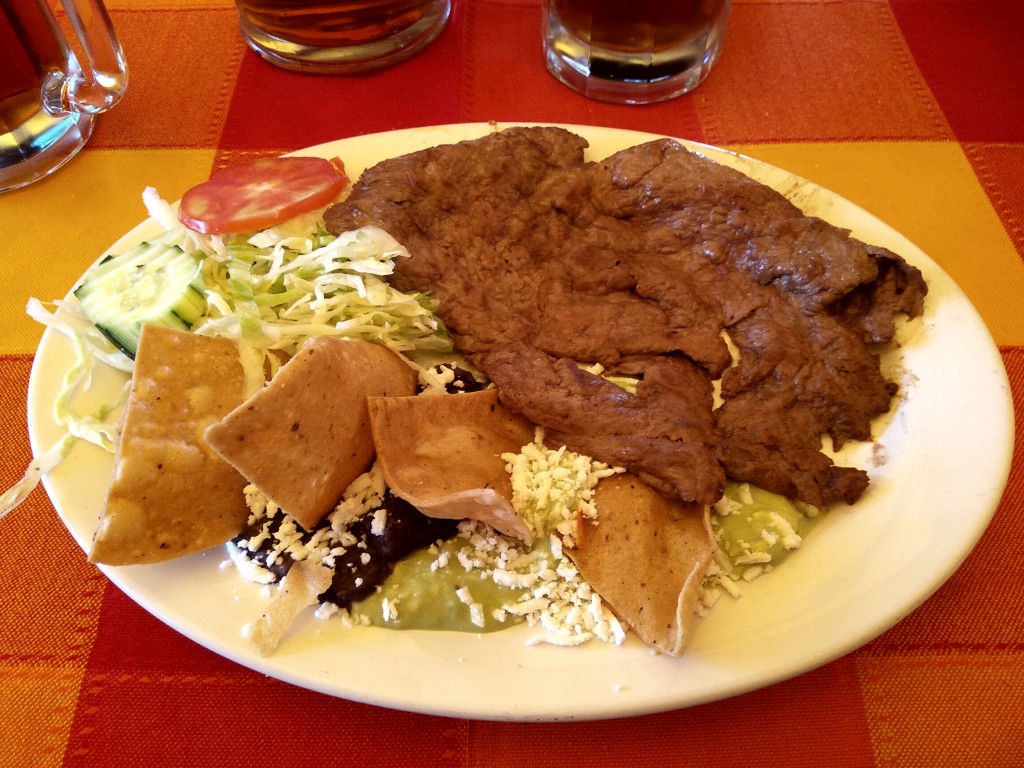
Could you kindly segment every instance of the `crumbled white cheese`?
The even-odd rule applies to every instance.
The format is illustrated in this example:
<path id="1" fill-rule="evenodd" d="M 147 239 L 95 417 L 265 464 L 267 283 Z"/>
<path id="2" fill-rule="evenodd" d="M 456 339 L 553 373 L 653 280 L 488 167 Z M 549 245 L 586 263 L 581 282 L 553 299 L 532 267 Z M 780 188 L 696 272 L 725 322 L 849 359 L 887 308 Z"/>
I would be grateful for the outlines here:
<path id="1" fill-rule="evenodd" d="M 738 490 L 740 497 L 740 502 L 745 505 L 749 505 L 753 503 L 753 497 L 750 485 L 747 483 L 743 483 L 738 486 Z"/>
<path id="2" fill-rule="evenodd" d="M 556 450 L 545 447 L 543 429 L 537 428 L 534 441 L 524 446 L 518 454 L 505 453 L 502 457 L 510 474 L 513 491 L 512 505 L 527 523 L 536 538 L 558 529 L 565 536 L 572 537 L 577 514 L 589 519 L 597 518 L 597 511 L 593 501 L 594 491 L 599 480 L 624 471 L 562 447 Z"/>
<path id="3" fill-rule="evenodd" d="M 253 526 L 261 517 L 272 517 L 277 508 L 252 484 L 248 484 L 243 491 L 247 505 L 250 509 L 249 524 Z M 268 505 L 274 507 L 274 511 L 268 512 Z"/>
<path id="4" fill-rule="evenodd" d="M 470 590 L 464 586 L 456 589 L 456 595 L 460 601 L 470 609 L 470 620 L 476 626 L 483 628 L 486 624 L 484 616 L 484 610 L 482 604 L 474 600 Z"/>
<path id="5" fill-rule="evenodd" d="M 321 602 L 314 613 L 315 617 L 320 620 L 326 620 L 341 613 L 342 609 L 334 603 L 328 602 Z"/>
<path id="6" fill-rule="evenodd" d="M 276 582 L 278 578 L 269 568 L 289 557 L 296 562 L 312 558 L 333 569 L 336 565 L 336 558 L 344 555 L 349 548 L 354 546 L 365 549 L 366 545 L 347 529 L 347 525 L 353 520 L 375 509 L 370 532 L 382 534 L 386 523 L 386 511 L 379 508 L 386 489 L 382 472 L 374 466 L 351 483 L 330 517 L 331 528 L 319 528 L 309 534 L 253 485 L 249 485 L 244 489 L 245 499 L 250 511 L 249 526 L 259 525 L 258 533 L 246 539 L 229 545 L 229 553 L 245 580 L 264 584 Z M 254 553 L 262 549 L 266 550 L 266 569 L 254 561 L 247 553 Z M 363 564 L 369 563 L 370 555 L 364 552 L 361 556 Z"/>
<path id="7" fill-rule="evenodd" d="M 562 645 L 576 645 L 596 638 L 616 644 L 622 643 L 627 632 L 587 583 L 582 580 L 571 561 L 562 556 L 559 538 L 552 534 L 539 541 L 533 550 L 525 550 L 520 542 L 499 534 L 483 523 L 464 521 L 456 538 L 463 543 L 448 567 L 454 567 L 483 576 L 499 585 L 526 590 L 518 601 L 505 605 L 491 615 L 498 621 L 506 621 L 509 615 L 522 617 L 530 628 L 538 631 L 527 640 L 528 644 L 547 643 Z M 456 593 L 457 598 L 471 608 L 471 621 L 478 626 L 484 626 L 483 605 L 478 609 L 469 589 L 463 585 Z"/>
<path id="8" fill-rule="evenodd" d="M 455 367 L 448 363 L 430 367 L 418 366 L 418 381 L 421 389 L 420 395 L 431 396 L 449 394 L 451 388 L 464 390 L 465 384 L 457 379 Z M 468 363 L 464 360 L 460 360 L 457 365 L 465 371 L 468 367 Z"/>
<path id="9" fill-rule="evenodd" d="M 418 379 L 423 395 L 441 395 L 447 393 L 447 386 L 455 379 L 455 373 L 452 367 L 443 365 L 426 368 L 420 368 L 418 372 Z"/>
<path id="10" fill-rule="evenodd" d="M 386 490 L 386 485 L 382 471 L 375 463 L 369 470 L 356 478 L 349 486 L 344 493 L 342 499 L 330 514 L 331 526 L 335 536 L 342 536 L 347 525 L 365 514 L 380 507 Z"/>
<path id="11" fill-rule="evenodd" d="M 738 501 L 732 499 L 727 496 L 722 496 L 713 506 L 714 512 L 720 516 L 725 516 L 739 513 L 743 510 L 744 505 Z"/>
<path id="12" fill-rule="evenodd" d="M 227 547 L 231 562 L 245 580 L 256 584 L 270 584 L 277 580 L 276 575 L 250 558 L 234 544 L 229 542 Z"/>
<path id="13" fill-rule="evenodd" d="M 771 554 L 767 552 L 753 552 L 746 549 L 743 554 L 734 558 L 734 562 L 738 565 L 758 565 L 770 563 L 772 559 Z"/>
<path id="14" fill-rule="evenodd" d="M 577 645 L 594 638 L 619 645 L 625 640 L 626 630 L 600 598 L 582 578 L 570 560 L 564 558 L 558 561 L 555 568 L 544 567 L 538 570 L 538 581 L 528 596 L 518 603 L 506 607 L 510 613 L 524 617 L 530 627 L 544 630 L 528 639 L 528 644 L 548 643 L 558 645 Z"/>
<path id="15" fill-rule="evenodd" d="M 438 555 L 437 559 L 430 564 L 430 570 L 434 572 L 447 566 L 449 561 L 449 555 L 448 551 L 443 551 Z M 434 551 L 437 551 L 435 546 Z"/>
<path id="16" fill-rule="evenodd" d="M 714 606 L 725 593 L 735 599 L 739 598 L 742 592 L 738 584 L 730 575 L 731 566 L 726 555 L 718 550 L 704 577 L 695 611 L 699 617 L 707 617 Z"/>
<path id="17" fill-rule="evenodd" d="M 781 535 L 783 546 L 788 550 L 799 548 L 802 543 L 802 539 L 787 519 L 777 512 L 771 512 L 771 519 Z"/>
<path id="18" fill-rule="evenodd" d="M 745 569 L 742 575 L 742 579 L 748 583 L 753 581 L 764 574 L 770 572 L 771 568 L 770 566 L 758 564 Z"/>
<path id="19" fill-rule="evenodd" d="M 600 520 L 594 500 L 595 489 L 600 479 L 625 471 L 564 448 L 550 449 L 544 445 L 544 431 L 538 427 L 533 442 L 524 446 L 518 454 L 504 454 L 513 488 L 513 506 L 527 522 L 537 540 L 547 537 L 548 553 L 540 556 L 537 552 L 522 555 L 494 574 L 495 582 L 530 590 L 521 601 L 505 607 L 508 612 L 525 618 L 528 626 L 544 631 L 528 640 L 530 644 L 545 642 L 560 645 L 576 645 L 594 638 L 617 644 L 624 641 L 626 629 L 580 576 L 572 561 L 563 554 L 563 546 L 573 547 L 578 517 Z M 602 371 L 598 367 L 592 370 L 599 375 Z"/>
<path id="20" fill-rule="evenodd" d="M 491 612 L 492 619 L 505 622 L 511 616 L 522 617 L 535 632 L 529 636 L 528 644 L 577 645 L 595 639 L 616 644 L 623 643 L 627 630 L 581 577 L 562 547 L 573 547 L 578 518 L 599 519 L 593 496 L 598 480 L 621 471 L 562 448 L 555 451 L 544 446 L 543 431 L 538 429 L 533 440 L 518 453 L 503 455 L 513 486 L 513 505 L 524 518 L 539 545 L 531 549 L 482 523 L 467 520 L 459 525 L 459 547 L 451 558 L 446 550 L 432 550 L 438 557 L 429 565 L 432 571 L 453 567 L 503 586 L 523 591 L 522 599 Z M 353 482 L 331 516 L 331 526 L 310 536 L 253 487 L 246 488 L 246 499 L 253 516 L 251 525 L 262 524 L 257 534 L 243 544 L 270 550 L 268 564 L 287 556 L 299 561 L 312 557 L 333 568 L 337 557 L 365 545 L 347 530 L 347 523 L 379 507 L 385 491 L 382 473 L 375 467 Z M 455 596 L 468 607 L 473 625 L 483 628 L 486 623 L 485 609 L 463 582 Z M 369 619 L 324 603 L 318 611 L 319 618 L 339 616 L 346 627 L 369 623 Z M 394 599 L 383 599 L 381 609 L 384 621 L 396 621 L 399 607 Z M 383 532 L 387 514 L 382 510 L 374 513 L 370 530 Z M 365 552 L 360 556 L 364 565 L 371 557 Z M 275 580 L 269 569 L 262 569 L 270 580 Z M 242 552 L 238 559 L 253 564 Z M 438 382 L 449 374 L 439 373 Z"/>
<path id="21" fill-rule="evenodd" d="M 780 550 L 790 551 L 799 548 L 803 541 L 794 524 L 785 514 L 755 501 L 755 489 L 748 484 L 736 484 L 731 495 L 728 491 L 713 507 L 712 524 L 721 545 L 715 555 L 715 562 L 705 577 L 698 613 L 704 616 L 721 595 L 726 594 L 736 598 L 741 594 L 741 583 L 750 582 L 774 570 L 782 558 Z M 797 511 L 809 519 L 817 517 L 822 510 L 799 502 L 792 502 Z M 730 529 L 735 537 L 737 531 L 743 531 L 753 539 L 729 538 Z"/>

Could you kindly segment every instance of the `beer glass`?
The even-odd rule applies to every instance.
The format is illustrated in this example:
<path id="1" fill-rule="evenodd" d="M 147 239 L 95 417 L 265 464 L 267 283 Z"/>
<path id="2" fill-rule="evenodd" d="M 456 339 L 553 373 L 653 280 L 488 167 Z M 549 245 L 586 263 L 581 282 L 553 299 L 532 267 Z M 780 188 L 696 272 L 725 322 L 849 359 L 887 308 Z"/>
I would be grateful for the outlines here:
<path id="1" fill-rule="evenodd" d="M 47 0 L 0 0 L 0 192 L 24 186 L 51 173 L 69 160 L 86 144 L 92 132 L 96 115 L 110 109 L 122 96 L 127 84 L 127 70 L 123 54 L 102 0 L 60 0 L 84 54 L 80 63 L 59 26 Z"/>
<path id="2" fill-rule="evenodd" d="M 548 70 L 562 82 L 583 95 L 600 100 L 618 103 L 652 103 L 672 98 L 693 90 L 704 80 L 719 56 L 731 6 L 731 0 L 551 0 L 544 0 L 543 7 L 545 56 Z"/>
<path id="3" fill-rule="evenodd" d="M 446 24 L 451 11 L 451 0 L 236 0 L 243 35 L 250 47 L 268 61 L 289 70 L 325 74 L 346 74 L 363 72 L 390 66 L 414 55 L 436 38 Z"/>

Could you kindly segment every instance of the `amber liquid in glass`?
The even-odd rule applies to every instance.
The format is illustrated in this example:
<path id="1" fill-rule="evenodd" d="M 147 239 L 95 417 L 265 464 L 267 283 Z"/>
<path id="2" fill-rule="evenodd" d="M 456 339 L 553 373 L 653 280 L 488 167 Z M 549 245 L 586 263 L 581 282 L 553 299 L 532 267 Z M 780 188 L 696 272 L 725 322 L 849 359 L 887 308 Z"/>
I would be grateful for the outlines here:
<path id="1" fill-rule="evenodd" d="M 22 125 L 41 109 L 41 88 L 49 72 L 64 70 L 67 62 L 67 53 L 52 25 L 52 21 L 43 15 L 34 0 L 0 0 L 0 113 L 0 135 L 8 133 Z"/>
<path id="2" fill-rule="evenodd" d="M 591 76 L 615 79 L 654 80 L 661 76 L 669 76 L 692 65 L 703 51 L 703 38 L 721 13 L 725 0 L 550 0 L 552 9 L 567 32 L 593 47 Z M 694 45 L 701 40 L 700 48 Z"/>
<path id="3" fill-rule="evenodd" d="M 254 26 L 273 36 L 298 44 L 313 47 L 326 48 L 362 45 L 384 39 L 413 25 L 425 16 L 436 5 L 433 0 L 236 0 L 241 16 Z"/>

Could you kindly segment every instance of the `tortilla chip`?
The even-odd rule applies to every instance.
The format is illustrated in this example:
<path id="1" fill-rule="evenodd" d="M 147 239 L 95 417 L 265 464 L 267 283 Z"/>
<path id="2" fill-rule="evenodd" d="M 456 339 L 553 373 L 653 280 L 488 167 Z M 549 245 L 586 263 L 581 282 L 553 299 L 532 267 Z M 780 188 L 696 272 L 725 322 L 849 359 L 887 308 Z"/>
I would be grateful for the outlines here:
<path id="1" fill-rule="evenodd" d="M 375 455 L 367 408 L 368 395 L 410 395 L 416 390 L 416 372 L 395 353 L 384 346 L 362 341 L 320 337 L 309 340 L 266 386 L 205 432 L 211 448 L 308 531 L 333 509 L 350 483 L 367 469 Z"/>
<path id="2" fill-rule="evenodd" d="M 112 480 L 89 557 L 91 562 L 112 565 L 159 562 L 203 550 L 226 542 L 241 531 L 249 515 L 243 496 L 244 479 L 210 450 L 201 436 L 206 428 L 240 403 L 244 394 L 244 379 L 236 345 L 230 341 L 154 326 L 144 326 L 140 337 L 131 391 L 119 430 Z"/>
<path id="3" fill-rule="evenodd" d="M 294 563 L 283 578 L 276 594 L 268 607 L 255 622 L 246 629 L 247 636 L 263 656 L 271 655 L 275 651 L 284 635 L 301 613 L 308 607 L 317 603 L 319 596 L 330 586 L 334 574 L 332 569 L 317 561 L 307 559 Z"/>
<path id="4" fill-rule="evenodd" d="M 647 644 L 671 656 L 680 656 L 689 641 L 703 577 L 711 563 L 716 546 L 710 524 L 708 507 L 664 497 L 629 473 L 602 479 L 594 492 L 598 519 L 584 523 L 582 538 L 575 549 L 564 548 L 563 552 L 573 561 L 582 576 L 626 624 Z"/>
<path id="5" fill-rule="evenodd" d="M 410 503 L 427 516 L 450 519 L 473 519 L 487 523 L 498 531 L 531 543 L 532 535 L 526 523 L 512 507 L 512 486 L 502 453 L 517 452 L 534 438 L 534 426 L 526 419 L 501 405 L 496 390 L 490 389 L 472 393 L 398 398 L 371 398 L 369 404 L 379 465 L 392 492 Z"/>

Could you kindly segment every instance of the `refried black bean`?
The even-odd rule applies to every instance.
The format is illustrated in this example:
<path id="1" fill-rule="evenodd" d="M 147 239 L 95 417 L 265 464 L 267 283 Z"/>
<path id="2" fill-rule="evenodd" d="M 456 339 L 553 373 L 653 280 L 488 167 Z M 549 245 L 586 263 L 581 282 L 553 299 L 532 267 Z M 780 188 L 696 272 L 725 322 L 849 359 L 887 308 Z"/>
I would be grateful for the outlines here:
<path id="1" fill-rule="evenodd" d="M 373 513 L 369 513 L 353 522 L 347 529 L 360 543 L 346 549 L 346 554 L 336 559 L 335 573 L 331 586 L 320 598 L 346 608 L 372 594 L 391 574 L 396 563 L 407 555 L 441 540 L 453 537 L 458 530 L 458 521 L 440 519 L 427 517 L 410 504 L 388 491 L 382 506 L 388 512 L 382 535 L 372 533 Z"/>

